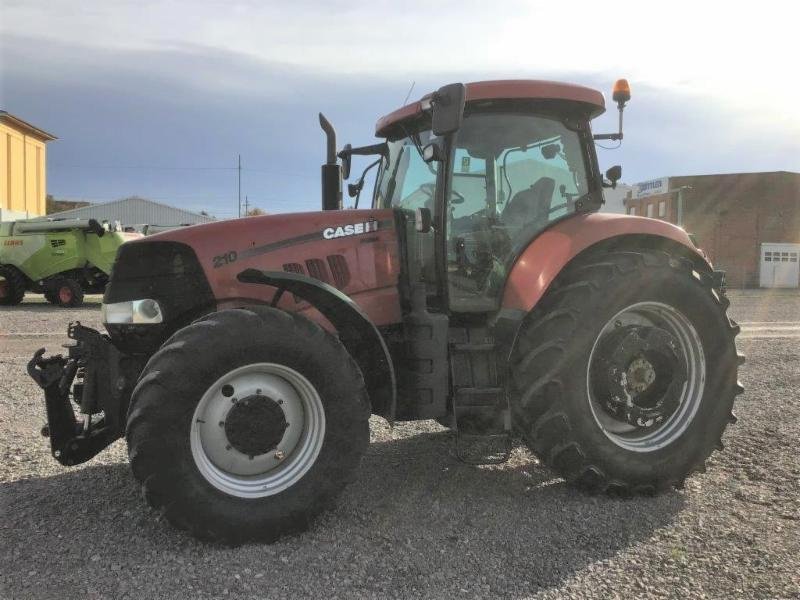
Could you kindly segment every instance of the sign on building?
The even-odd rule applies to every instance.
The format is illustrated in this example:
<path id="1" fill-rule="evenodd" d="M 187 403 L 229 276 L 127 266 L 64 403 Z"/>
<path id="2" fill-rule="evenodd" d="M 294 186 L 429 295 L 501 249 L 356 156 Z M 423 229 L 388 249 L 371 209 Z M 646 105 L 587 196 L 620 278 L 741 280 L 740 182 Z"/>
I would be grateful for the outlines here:
<path id="1" fill-rule="evenodd" d="M 636 193 L 636 198 L 641 198 L 666 193 L 669 189 L 669 177 L 663 177 L 638 183 L 635 185 Z"/>

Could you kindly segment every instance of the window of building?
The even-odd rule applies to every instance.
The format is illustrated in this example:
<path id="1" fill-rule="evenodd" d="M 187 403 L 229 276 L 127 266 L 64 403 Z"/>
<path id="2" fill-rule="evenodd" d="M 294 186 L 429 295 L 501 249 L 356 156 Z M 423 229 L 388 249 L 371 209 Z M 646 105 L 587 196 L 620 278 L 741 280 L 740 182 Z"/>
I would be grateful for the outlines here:
<path id="1" fill-rule="evenodd" d="M 767 252 L 764 253 L 764 261 L 767 262 L 771 262 L 772 260 L 772 252 L 767 251 Z"/>
<path id="2" fill-rule="evenodd" d="M 658 207 L 658 216 L 662 218 L 666 216 L 666 202 L 662 200 L 662 201 L 659 202 Z"/>
<path id="3" fill-rule="evenodd" d="M 654 205 L 655 204 L 651 203 L 647 205 L 646 216 L 650 218 L 654 217 Z"/>

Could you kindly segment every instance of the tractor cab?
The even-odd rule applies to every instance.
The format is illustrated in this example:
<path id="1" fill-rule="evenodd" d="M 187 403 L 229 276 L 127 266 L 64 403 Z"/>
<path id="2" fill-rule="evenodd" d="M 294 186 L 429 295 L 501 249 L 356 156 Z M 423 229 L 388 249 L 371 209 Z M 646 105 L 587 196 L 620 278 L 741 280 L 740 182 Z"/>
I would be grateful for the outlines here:
<path id="1" fill-rule="evenodd" d="M 444 86 L 436 93 L 385 116 L 377 123 L 376 134 L 387 139 L 385 145 L 372 146 L 382 153 L 372 198 L 373 209 L 394 208 L 415 213 L 416 261 L 432 305 L 445 311 L 458 313 L 493 312 L 500 307 L 502 293 L 511 266 L 530 242 L 550 225 L 581 212 L 596 211 L 602 205 L 604 181 L 598 169 L 590 120 L 604 111 L 604 97 L 597 91 L 573 85 L 538 81 L 494 81 Z"/>

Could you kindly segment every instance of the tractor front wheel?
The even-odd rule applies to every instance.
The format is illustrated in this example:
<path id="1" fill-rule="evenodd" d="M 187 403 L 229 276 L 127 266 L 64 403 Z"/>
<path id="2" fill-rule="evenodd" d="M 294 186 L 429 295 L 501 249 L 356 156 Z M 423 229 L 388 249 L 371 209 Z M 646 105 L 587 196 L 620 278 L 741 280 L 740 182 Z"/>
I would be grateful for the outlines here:
<path id="1" fill-rule="evenodd" d="M 616 491 L 622 493 L 652 493 L 680 485 L 691 472 L 702 469 L 713 449 L 722 447 L 720 439 L 728 423 L 733 421 L 732 407 L 735 395 L 743 390 L 736 380 L 739 360 L 733 340 L 739 329 L 726 315 L 728 301 L 713 289 L 711 275 L 697 271 L 689 261 L 663 253 L 644 251 L 612 253 L 569 267 L 524 322 L 512 362 L 513 387 L 511 399 L 517 425 L 531 449 L 569 482 L 594 491 Z"/>
<path id="2" fill-rule="evenodd" d="M 13 266 L 8 265 L 4 266 L 0 266 L 0 305 L 12 306 L 20 304 L 24 297 L 26 289 L 26 279 L 24 275 Z"/>
<path id="3" fill-rule="evenodd" d="M 370 410 L 361 371 L 339 341 L 307 318 L 264 306 L 211 313 L 173 335 L 147 363 L 132 396 L 126 434 L 133 473 L 143 486 L 145 499 L 174 525 L 204 539 L 234 543 L 257 540 L 271 542 L 282 535 L 304 530 L 319 512 L 329 507 L 343 487 L 355 477 L 357 467 L 368 444 Z"/>

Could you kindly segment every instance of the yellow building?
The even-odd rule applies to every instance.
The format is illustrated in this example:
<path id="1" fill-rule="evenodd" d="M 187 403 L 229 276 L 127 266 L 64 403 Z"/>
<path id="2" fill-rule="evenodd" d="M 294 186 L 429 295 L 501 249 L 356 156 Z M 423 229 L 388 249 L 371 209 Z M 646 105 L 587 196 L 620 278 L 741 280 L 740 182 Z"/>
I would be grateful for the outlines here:
<path id="1" fill-rule="evenodd" d="M 46 142 L 57 139 L 56 137 L 0 109 L 0 222 L 42 216 L 46 215 Z"/>

